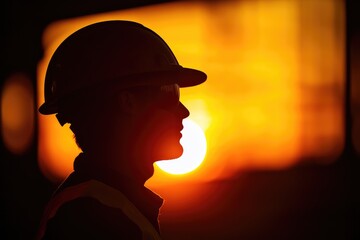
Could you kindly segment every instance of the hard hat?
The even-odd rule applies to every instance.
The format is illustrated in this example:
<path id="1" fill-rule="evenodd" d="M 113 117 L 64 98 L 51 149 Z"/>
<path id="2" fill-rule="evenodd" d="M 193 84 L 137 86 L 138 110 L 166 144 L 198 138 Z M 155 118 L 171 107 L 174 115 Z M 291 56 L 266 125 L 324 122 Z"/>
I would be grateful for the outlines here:
<path id="1" fill-rule="evenodd" d="M 113 87 L 115 85 L 125 89 L 138 86 L 153 85 L 162 85 L 177 84 L 181 87 L 187 87 L 196 85 L 205 81 L 207 77 L 205 73 L 201 71 L 180 66 L 176 58 L 169 47 L 161 37 L 151 30 L 138 23 L 127 21 L 116 20 L 96 23 L 85 27 L 75 32 L 62 42 L 53 55 L 48 66 L 45 79 L 45 101 L 39 108 L 40 113 L 45 114 L 51 114 L 58 113 L 59 101 L 65 99 L 82 91 L 91 89 L 98 90 L 102 87 L 107 86 Z"/>

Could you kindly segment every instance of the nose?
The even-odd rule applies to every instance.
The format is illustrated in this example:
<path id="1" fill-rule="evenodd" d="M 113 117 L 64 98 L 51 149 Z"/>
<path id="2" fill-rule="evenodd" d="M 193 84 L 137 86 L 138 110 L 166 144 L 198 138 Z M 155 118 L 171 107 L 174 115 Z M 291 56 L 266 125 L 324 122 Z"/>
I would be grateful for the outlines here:
<path id="1" fill-rule="evenodd" d="M 180 102 L 178 107 L 178 111 L 179 115 L 180 116 L 184 119 L 188 117 L 190 114 L 189 110 Z"/>

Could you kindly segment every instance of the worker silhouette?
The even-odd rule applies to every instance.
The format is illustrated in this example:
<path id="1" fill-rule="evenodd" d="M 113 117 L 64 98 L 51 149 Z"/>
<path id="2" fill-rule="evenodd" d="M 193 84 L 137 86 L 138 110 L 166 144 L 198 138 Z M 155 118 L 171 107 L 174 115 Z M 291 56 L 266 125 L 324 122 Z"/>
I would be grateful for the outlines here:
<path id="1" fill-rule="evenodd" d="M 60 124 L 69 123 L 77 144 L 82 151 L 74 163 L 74 170 L 59 187 L 46 207 L 37 238 L 46 239 L 160 239 L 160 231 L 158 223 L 158 214 L 163 200 L 144 186 L 145 181 L 153 175 L 153 163 L 158 160 L 178 158 L 183 150 L 179 142 L 183 126 L 181 121 L 189 115 L 189 111 L 179 100 L 179 88 L 197 85 L 206 80 L 206 74 L 201 71 L 180 66 L 171 50 L 161 37 L 151 30 L 137 23 L 128 21 L 107 21 L 90 25 L 75 32 L 62 42 L 52 57 L 46 73 L 45 86 L 45 101 L 38 110 L 43 114 L 55 114 Z"/>

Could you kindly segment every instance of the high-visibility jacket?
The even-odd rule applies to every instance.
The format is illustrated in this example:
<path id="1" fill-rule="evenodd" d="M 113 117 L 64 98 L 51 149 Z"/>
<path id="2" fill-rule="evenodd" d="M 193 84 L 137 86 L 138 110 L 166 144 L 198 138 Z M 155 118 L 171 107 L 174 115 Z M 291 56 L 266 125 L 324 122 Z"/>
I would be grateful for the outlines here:
<path id="1" fill-rule="evenodd" d="M 161 240 L 161 239 L 158 233 L 152 225 L 134 205 L 118 190 L 106 184 L 96 180 L 91 180 L 69 187 L 57 194 L 51 199 L 46 208 L 41 222 L 38 234 L 36 238 L 38 240 L 42 239 L 45 233 L 48 220 L 55 216 L 57 211 L 63 204 L 81 197 L 90 197 L 97 200 L 106 206 L 119 209 L 132 221 L 140 228 L 142 232 L 143 240 Z"/>

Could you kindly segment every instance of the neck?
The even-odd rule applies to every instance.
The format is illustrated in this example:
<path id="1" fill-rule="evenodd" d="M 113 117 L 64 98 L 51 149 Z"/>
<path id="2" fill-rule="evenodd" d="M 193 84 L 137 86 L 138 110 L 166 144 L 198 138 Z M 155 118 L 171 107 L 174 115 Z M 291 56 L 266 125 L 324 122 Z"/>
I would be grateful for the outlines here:
<path id="1" fill-rule="evenodd" d="M 84 151 L 85 159 L 92 166 L 95 173 L 97 172 L 100 174 L 109 174 L 114 175 L 114 177 L 122 178 L 126 178 L 134 183 L 138 183 L 144 185 L 147 180 L 153 175 L 154 171 L 153 162 L 145 157 L 137 156 L 134 154 L 130 154 L 125 151 L 119 151 L 120 147 L 116 152 L 112 151 L 102 151 L 98 152 L 90 151 Z"/>

